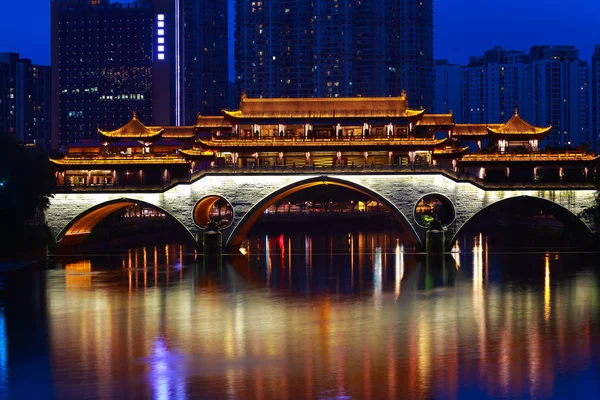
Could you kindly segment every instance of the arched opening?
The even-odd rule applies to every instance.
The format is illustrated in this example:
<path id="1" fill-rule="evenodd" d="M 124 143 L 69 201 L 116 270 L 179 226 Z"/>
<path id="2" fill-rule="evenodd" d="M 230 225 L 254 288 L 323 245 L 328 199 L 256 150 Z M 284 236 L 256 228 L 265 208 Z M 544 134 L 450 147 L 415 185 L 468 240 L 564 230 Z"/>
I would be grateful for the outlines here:
<path id="1" fill-rule="evenodd" d="M 415 206 L 414 213 L 414 217 L 417 224 L 424 228 L 428 228 L 437 219 L 440 225 L 444 227 L 448 226 L 455 220 L 455 208 L 451 201 L 445 196 L 436 193 L 432 193 L 422 197 Z"/>
<path id="2" fill-rule="evenodd" d="M 374 201 L 389 212 L 392 217 L 398 222 L 405 232 L 409 242 L 415 247 L 421 247 L 421 242 L 419 236 L 403 214 L 388 200 L 374 191 L 354 183 L 335 178 L 327 177 L 318 177 L 295 183 L 285 187 L 273 193 L 259 201 L 244 217 L 230 235 L 226 243 L 226 247 L 231 249 L 238 248 L 245 239 L 253 226 L 269 207 L 275 206 L 296 193 L 312 188 L 319 187 L 326 187 L 329 185 L 350 190 Z M 365 208 L 370 205 L 364 204 Z"/>
<path id="3" fill-rule="evenodd" d="M 591 230 L 584 222 L 569 210 L 552 201 L 541 198 L 529 196 L 519 196 L 498 201 L 479 211 L 462 225 L 451 240 L 450 245 L 455 247 L 457 239 L 463 242 L 472 236 L 482 234 L 490 249 L 543 250 L 548 250 L 589 247 L 592 236 Z"/>
<path id="4" fill-rule="evenodd" d="M 198 201 L 194 208 L 193 213 L 194 222 L 201 228 L 205 228 L 210 221 L 214 221 L 222 230 L 230 226 L 233 220 L 233 208 L 229 201 L 222 197 L 215 195 L 211 195 L 203 198 Z"/>
<path id="5" fill-rule="evenodd" d="M 150 235 L 157 235 L 161 232 L 168 232 L 170 237 L 185 242 L 195 243 L 193 236 L 185 226 L 180 223 L 177 219 L 161 208 L 149 203 L 137 200 L 127 199 L 118 199 L 100 204 L 85 211 L 73 219 L 57 236 L 57 249 L 80 247 L 91 239 L 98 239 L 99 246 L 112 247 L 108 241 L 113 237 L 117 238 L 120 236 L 133 239 L 137 238 L 141 240 L 147 238 L 139 233 L 144 230 Z M 98 232 L 99 228 L 103 232 Z"/>

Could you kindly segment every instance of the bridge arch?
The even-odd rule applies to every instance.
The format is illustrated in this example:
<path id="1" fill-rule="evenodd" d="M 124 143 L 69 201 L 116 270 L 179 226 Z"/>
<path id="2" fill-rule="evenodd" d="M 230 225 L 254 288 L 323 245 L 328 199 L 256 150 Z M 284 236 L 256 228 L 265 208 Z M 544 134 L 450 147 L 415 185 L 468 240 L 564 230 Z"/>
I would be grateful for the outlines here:
<path id="1" fill-rule="evenodd" d="M 56 238 L 57 246 L 59 247 L 64 246 L 77 245 L 82 243 L 92 231 L 95 226 L 110 215 L 116 212 L 132 205 L 139 205 L 156 210 L 164 214 L 170 219 L 180 225 L 195 242 L 194 236 L 185 225 L 174 216 L 162 208 L 153 204 L 144 201 L 126 198 L 121 198 L 104 202 L 96 205 L 82 212 L 73 218 L 59 233 Z"/>
<path id="2" fill-rule="evenodd" d="M 218 195 L 207 195 L 200 199 L 195 205 L 192 212 L 192 216 L 195 223 L 200 228 L 204 229 L 211 220 L 210 212 L 212 207 L 219 202 L 225 203 L 226 207 L 231 213 L 230 219 L 222 224 L 218 224 L 221 229 L 227 228 L 232 224 L 234 215 L 234 210 L 230 202 L 222 196 Z"/>
<path id="3" fill-rule="evenodd" d="M 326 176 L 322 176 L 299 181 L 286 186 L 271 193 L 252 206 L 228 236 L 225 247 L 231 249 L 239 247 L 249 232 L 251 228 L 258 219 L 269 206 L 292 194 L 311 187 L 322 185 L 334 185 L 353 190 L 370 197 L 382 203 L 399 222 L 407 232 L 410 239 L 418 248 L 422 246 L 421 239 L 413 226 L 402 212 L 390 201 L 383 196 L 372 190 L 362 185 L 349 181 L 337 178 Z"/>
<path id="4" fill-rule="evenodd" d="M 455 232 L 452 238 L 448 243 L 448 248 L 452 247 L 456 240 L 470 222 L 480 217 L 485 213 L 498 206 L 504 206 L 510 203 L 518 205 L 518 203 L 525 204 L 535 204 L 544 206 L 550 213 L 554 217 L 574 234 L 578 237 L 587 238 L 591 238 L 593 233 L 590 227 L 580 218 L 569 209 L 551 200 L 540 197 L 527 195 L 520 195 L 499 200 L 492 203 L 483 208 L 468 218 Z"/>

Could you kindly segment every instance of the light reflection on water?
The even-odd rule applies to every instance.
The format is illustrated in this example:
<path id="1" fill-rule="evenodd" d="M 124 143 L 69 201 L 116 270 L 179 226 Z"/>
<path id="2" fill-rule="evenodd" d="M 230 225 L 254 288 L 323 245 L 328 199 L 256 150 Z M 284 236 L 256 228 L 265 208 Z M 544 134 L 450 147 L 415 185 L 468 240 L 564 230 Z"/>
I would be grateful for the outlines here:
<path id="1" fill-rule="evenodd" d="M 191 397 L 208 398 L 414 398 L 549 397 L 592 398 L 600 389 L 596 379 L 599 373 L 599 272 L 591 262 L 565 254 L 490 254 L 486 236 L 478 234 L 455 245 L 452 255 L 434 260 L 406 251 L 401 237 L 393 232 L 373 233 L 358 232 L 346 235 L 261 235 L 248 241 L 247 256 L 225 257 L 221 263 L 197 257 L 178 244 L 131 250 L 118 259 L 53 260 L 53 268 L 45 272 L 50 363 L 56 398 L 142 398 L 171 399 Z"/>

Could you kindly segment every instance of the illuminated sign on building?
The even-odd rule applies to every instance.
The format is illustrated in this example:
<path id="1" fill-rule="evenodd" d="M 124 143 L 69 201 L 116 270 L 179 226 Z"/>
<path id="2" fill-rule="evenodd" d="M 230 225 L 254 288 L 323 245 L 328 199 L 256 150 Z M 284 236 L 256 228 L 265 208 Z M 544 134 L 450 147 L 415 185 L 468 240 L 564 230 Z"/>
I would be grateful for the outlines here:
<path id="1" fill-rule="evenodd" d="M 157 37 L 157 56 L 158 60 L 165 60 L 165 14 L 157 14 L 157 25 L 156 29 Z"/>

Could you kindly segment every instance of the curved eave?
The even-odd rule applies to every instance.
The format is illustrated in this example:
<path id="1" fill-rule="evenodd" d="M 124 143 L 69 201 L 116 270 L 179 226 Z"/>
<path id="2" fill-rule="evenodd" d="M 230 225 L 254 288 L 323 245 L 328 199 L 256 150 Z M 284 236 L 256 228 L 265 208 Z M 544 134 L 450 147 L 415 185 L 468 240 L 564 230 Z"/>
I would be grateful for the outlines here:
<path id="1" fill-rule="evenodd" d="M 408 109 L 401 113 L 396 114 L 381 112 L 382 113 L 361 114 L 359 113 L 353 114 L 349 112 L 314 114 L 310 113 L 300 114 L 288 113 L 290 114 L 276 113 L 269 114 L 267 113 L 261 115 L 255 114 L 245 114 L 241 111 L 233 111 L 223 110 L 224 117 L 228 121 L 235 122 L 241 119 L 246 120 L 255 120 L 257 121 L 263 119 L 273 120 L 290 119 L 310 120 L 329 119 L 336 119 L 353 118 L 357 119 L 382 118 L 415 118 L 420 117 L 425 114 L 425 109 L 419 110 L 414 110 Z"/>
<path id="2" fill-rule="evenodd" d="M 452 128 L 455 124 L 453 118 L 453 113 L 447 114 L 423 114 L 422 120 L 418 121 L 417 126 L 423 127 L 436 128 Z"/>
<path id="3" fill-rule="evenodd" d="M 123 166 L 140 166 L 145 165 L 149 166 L 156 165 L 185 165 L 189 162 L 183 158 L 175 158 L 157 157 L 155 158 L 133 158 L 129 159 L 125 158 L 107 158 L 85 159 L 50 159 L 50 162 L 58 167 L 82 168 L 89 167 L 100 167 L 104 166 L 108 167 Z"/>
<path id="4" fill-rule="evenodd" d="M 600 156 L 571 154 L 518 154 L 510 155 L 488 154 L 469 154 L 460 159 L 460 163 L 493 164 L 522 163 L 532 163 L 536 164 L 543 163 L 551 163 L 564 165 L 564 163 L 570 163 L 574 164 L 581 163 L 589 163 L 598 162 Z"/>
<path id="5" fill-rule="evenodd" d="M 194 138 L 197 132 L 195 126 L 181 126 L 175 127 L 169 126 L 171 127 L 165 127 L 162 133 L 161 139 L 189 139 Z"/>
<path id="6" fill-rule="evenodd" d="M 164 139 L 191 139 L 195 137 L 196 136 L 196 132 L 190 133 L 170 133 L 166 132 L 162 134 L 161 138 Z"/>
<path id="7" fill-rule="evenodd" d="M 160 138 L 165 129 L 161 129 L 157 131 L 150 131 L 147 133 L 137 133 L 133 134 L 129 133 L 123 133 L 118 130 L 112 131 L 103 131 L 98 128 L 98 132 L 101 138 L 113 141 L 116 140 L 126 139 L 135 140 L 149 140 L 156 139 Z"/>
<path id="8" fill-rule="evenodd" d="M 533 129 L 528 132 L 515 132 L 507 131 L 501 127 L 499 128 L 494 128 L 488 127 L 488 132 L 495 137 L 502 138 L 517 140 L 525 140 L 539 138 L 544 137 L 550 133 L 552 126 L 549 126 L 544 128 L 532 127 Z"/>
<path id="9" fill-rule="evenodd" d="M 436 149 L 434 152 L 434 157 L 439 158 L 449 158 L 458 156 L 462 156 L 467 152 L 469 148 L 467 147 L 459 147 L 461 148 L 443 149 Z"/>
<path id="10" fill-rule="evenodd" d="M 414 117 L 418 117 L 421 116 L 425 114 L 425 109 L 417 110 L 415 110 L 407 109 L 405 113 L 407 115 L 405 116 L 410 118 Z"/>
<path id="11" fill-rule="evenodd" d="M 232 125 L 236 124 L 238 119 L 242 117 L 242 112 L 240 111 L 236 111 L 222 110 L 222 113 L 225 121 L 229 122 Z"/>
<path id="12" fill-rule="evenodd" d="M 212 151 L 205 151 L 189 149 L 185 149 L 187 150 L 179 150 L 180 154 L 181 154 L 187 158 L 210 158 L 214 157 L 214 152 Z"/>
<path id="13" fill-rule="evenodd" d="M 343 141 L 299 141 L 245 140 L 230 140 L 224 141 L 208 140 L 200 140 L 201 146 L 206 149 L 219 150 L 252 151 L 286 151 L 315 150 L 346 151 L 370 149 L 386 150 L 401 149 L 430 149 L 441 145 L 446 142 L 446 139 L 429 140 L 417 140 L 379 140 Z"/>

